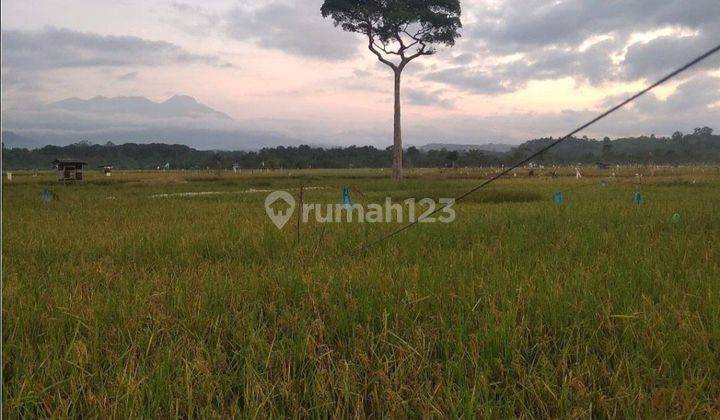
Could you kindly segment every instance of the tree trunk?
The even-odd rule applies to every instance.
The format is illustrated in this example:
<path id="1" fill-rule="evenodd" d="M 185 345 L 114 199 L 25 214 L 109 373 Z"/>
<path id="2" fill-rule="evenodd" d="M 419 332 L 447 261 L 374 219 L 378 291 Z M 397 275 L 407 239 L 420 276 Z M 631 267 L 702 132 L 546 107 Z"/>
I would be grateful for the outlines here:
<path id="1" fill-rule="evenodd" d="M 396 69 L 394 73 L 394 122 L 393 145 L 393 150 L 394 154 L 393 158 L 392 175 L 393 180 L 398 181 L 402 180 L 402 157 L 403 151 L 402 147 L 401 126 L 401 112 L 400 91 L 401 69 Z"/>

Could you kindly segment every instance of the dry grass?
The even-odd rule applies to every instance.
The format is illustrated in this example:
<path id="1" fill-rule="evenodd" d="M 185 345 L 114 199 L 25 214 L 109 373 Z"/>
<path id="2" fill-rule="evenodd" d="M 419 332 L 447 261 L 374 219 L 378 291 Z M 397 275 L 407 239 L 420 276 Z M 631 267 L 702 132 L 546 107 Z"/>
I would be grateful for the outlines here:
<path id="1" fill-rule="evenodd" d="M 17 174 L 3 186 L 3 414 L 8 417 L 295 417 L 720 417 L 720 176 L 715 168 L 681 168 L 643 177 L 641 188 L 646 204 L 633 205 L 636 168 L 626 168 L 600 187 L 608 172 L 588 172 L 581 182 L 569 177 L 508 178 L 458 208 L 455 223 L 422 225 L 363 255 L 347 252 L 396 225 L 303 225 L 303 240 L 297 245 L 292 229 L 277 231 L 264 214 L 262 193 L 150 199 L 151 194 L 197 191 L 238 191 L 256 187 L 296 189 L 300 184 L 329 188 L 306 191 L 306 201 L 339 202 L 341 185 L 353 186 L 371 201 L 383 196 L 419 198 L 463 191 L 489 171 L 471 171 L 472 178 L 458 179 L 448 171 L 417 170 L 400 186 L 386 180 L 387 171 L 301 171 L 246 174 L 117 172 L 107 181 L 53 188 L 60 199 L 43 205 L 39 195 L 52 176 Z M 567 190 L 565 206 L 556 206 L 550 199 L 557 190 Z M 674 213 L 682 215 L 679 223 L 670 222 Z"/>

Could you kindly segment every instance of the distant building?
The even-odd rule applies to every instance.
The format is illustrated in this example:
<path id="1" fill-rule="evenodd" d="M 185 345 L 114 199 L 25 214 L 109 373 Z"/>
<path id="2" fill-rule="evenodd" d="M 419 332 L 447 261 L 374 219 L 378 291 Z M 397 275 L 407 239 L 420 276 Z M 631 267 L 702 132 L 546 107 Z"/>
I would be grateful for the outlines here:
<path id="1" fill-rule="evenodd" d="M 102 169 L 102 170 L 106 177 L 107 176 L 111 176 L 111 171 L 112 173 L 113 166 L 109 164 L 105 164 L 105 165 L 98 166 L 98 168 Z"/>
<path id="2" fill-rule="evenodd" d="M 63 182 L 74 182 L 83 180 L 83 168 L 87 163 L 82 161 L 70 159 L 57 159 L 51 163 L 57 168 L 58 177 L 58 181 Z"/>

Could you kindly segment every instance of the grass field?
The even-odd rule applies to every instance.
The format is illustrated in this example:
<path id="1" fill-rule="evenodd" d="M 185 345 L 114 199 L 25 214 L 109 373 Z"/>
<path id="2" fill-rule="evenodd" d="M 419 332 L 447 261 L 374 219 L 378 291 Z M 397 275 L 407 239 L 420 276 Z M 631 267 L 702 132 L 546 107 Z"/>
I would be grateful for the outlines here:
<path id="1" fill-rule="evenodd" d="M 456 222 L 419 225 L 365 253 L 352 253 L 359 245 L 399 226 L 395 224 L 303 224 L 301 241 L 296 242 L 294 220 L 279 232 L 264 213 L 265 192 L 246 191 L 284 189 L 296 194 L 300 185 L 324 188 L 305 191 L 306 202 L 339 202 L 342 186 L 354 187 L 353 199 L 360 203 L 415 197 L 452 197 L 477 184 L 487 170 L 416 170 L 401 185 L 388 181 L 389 171 L 370 170 L 251 173 L 181 172 L 116 172 L 109 179 L 93 173 L 83 185 L 56 186 L 51 173 L 21 173 L 3 182 L 3 413 L 8 419 L 27 416 L 80 417 L 179 416 L 188 417 L 420 417 L 720 417 L 720 168 L 714 167 L 659 169 L 623 168 L 614 179 L 608 171 L 591 171 L 577 181 L 568 167 L 560 177 L 528 177 L 525 169 L 456 205 Z M 156 198 L 151 195 L 220 190 L 226 194 Z M 48 204 L 39 199 L 44 186 L 50 186 L 57 198 Z M 564 190 L 565 204 L 553 204 L 552 194 Z M 645 202 L 638 207 L 632 198 L 638 188 Z"/>

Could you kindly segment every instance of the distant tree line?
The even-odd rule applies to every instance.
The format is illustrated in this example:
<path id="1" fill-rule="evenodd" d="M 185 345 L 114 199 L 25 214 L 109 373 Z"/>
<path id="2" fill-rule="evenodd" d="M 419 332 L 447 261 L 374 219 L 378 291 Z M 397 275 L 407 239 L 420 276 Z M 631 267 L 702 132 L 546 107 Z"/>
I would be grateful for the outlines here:
<path id="1" fill-rule="evenodd" d="M 390 167 L 393 157 L 393 148 L 381 149 L 370 146 L 354 147 L 322 148 L 306 146 L 265 148 L 259 151 L 200 151 L 187 146 L 156 143 L 146 144 L 127 143 L 120 145 L 109 143 L 102 145 L 81 142 L 67 146 L 47 146 L 37 149 L 3 149 L 2 163 L 5 169 L 46 169 L 51 167 L 50 162 L 58 158 L 73 158 L 86 161 L 92 167 L 110 164 L 119 169 L 155 169 L 168 163 L 171 169 L 230 169 L 234 164 L 243 169 L 346 168 L 369 168 Z M 611 140 L 607 137 L 602 140 L 584 138 L 571 138 L 535 159 L 536 163 L 547 165 L 558 164 L 591 164 L 599 162 L 610 164 L 663 164 L 720 163 L 720 138 L 710 127 L 701 127 L 688 134 L 677 132 L 670 137 L 646 136 Z M 508 165 L 523 159 L 553 141 L 552 137 L 527 141 L 506 153 L 477 150 L 461 151 L 434 150 L 424 151 L 413 146 L 402 151 L 407 167 L 465 167 Z"/>

